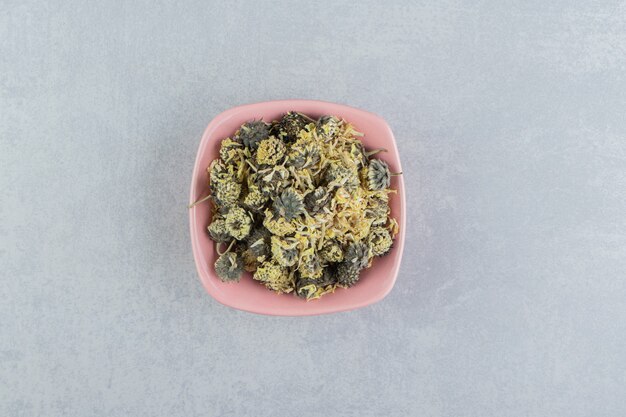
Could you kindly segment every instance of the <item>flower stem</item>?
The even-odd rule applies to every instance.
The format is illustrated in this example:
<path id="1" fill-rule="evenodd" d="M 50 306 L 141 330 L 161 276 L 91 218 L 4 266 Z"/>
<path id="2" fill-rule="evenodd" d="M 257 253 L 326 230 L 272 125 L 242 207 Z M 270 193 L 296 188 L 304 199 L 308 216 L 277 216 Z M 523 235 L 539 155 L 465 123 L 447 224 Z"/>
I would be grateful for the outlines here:
<path id="1" fill-rule="evenodd" d="M 199 204 L 206 201 L 211 198 L 211 196 L 210 194 L 206 196 L 189 205 L 188 206 L 189 210 L 198 204 Z"/>

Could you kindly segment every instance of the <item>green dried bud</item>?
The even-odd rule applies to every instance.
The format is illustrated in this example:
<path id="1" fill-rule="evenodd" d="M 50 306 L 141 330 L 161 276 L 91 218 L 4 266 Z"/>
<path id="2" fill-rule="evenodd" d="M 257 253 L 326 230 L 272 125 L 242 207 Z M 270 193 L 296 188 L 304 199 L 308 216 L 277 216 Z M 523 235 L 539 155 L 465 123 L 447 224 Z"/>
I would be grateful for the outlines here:
<path id="1" fill-rule="evenodd" d="M 274 261 L 266 261 L 260 265 L 254 273 L 253 278 L 264 283 L 267 288 L 281 292 L 289 292 L 293 291 L 293 282 L 287 270 L 279 265 Z"/>
<path id="2" fill-rule="evenodd" d="M 304 278 L 316 279 L 321 277 L 323 272 L 319 258 L 315 256 L 306 256 L 302 258 L 302 259 L 298 269 L 301 276 Z"/>
<path id="3" fill-rule="evenodd" d="M 243 262 L 241 258 L 235 253 L 231 252 L 227 252 L 219 257 L 215 264 L 215 270 L 219 278 L 224 282 L 237 282 L 240 280 L 243 269 Z"/>
<path id="4" fill-rule="evenodd" d="M 207 228 L 209 234 L 212 240 L 219 243 L 222 243 L 230 240 L 230 236 L 226 227 L 226 223 L 224 219 L 220 217 L 216 217 Z"/>
<path id="5" fill-rule="evenodd" d="M 215 198 L 219 205 L 226 206 L 234 205 L 238 202 L 242 187 L 240 183 L 236 182 L 234 178 L 229 179 L 231 180 L 220 180 L 216 182 L 212 183 L 212 188 Z"/>
<path id="6" fill-rule="evenodd" d="M 259 212 L 263 210 L 265 205 L 268 200 L 268 196 L 261 192 L 260 188 L 255 184 L 251 184 L 248 188 L 248 192 L 242 203 L 250 210 L 255 212 Z"/>
<path id="7" fill-rule="evenodd" d="M 321 211 L 330 201 L 333 195 L 324 187 L 317 187 L 314 191 L 310 192 L 305 196 L 304 200 L 304 204 L 307 211 L 312 215 L 314 215 Z"/>
<path id="8" fill-rule="evenodd" d="M 347 167 L 338 163 L 331 163 L 325 174 L 325 179 L 329 186 L 330 187 L 344 187 L 347 191 L 351 192 L 360 186 L 360 181 L 356 169 Z"/>
<path id="9" fill-rule="evenodd" d="M 227 164 L 220 160 L 214 160 L 208 170 L 209 174 L 210 182 L 212 186 L 225 180 L 230 180 L 234 178 L 235 174 L 232 166 L 227 165 Z"/>
<path id="10" fill-rule="evenodd" d="M 322 259 L 327 262 L 341 262 L 344 258 L 344 253 L 342 248 L 340 244 L 335 239 L 325 241 L 319 253 Z"/>
<path id="11" fill-rule="evenodd" d="M 297 250 L 298 241 L 293 238 L 283 238 L 276 236 L 271 236 L 271 250 L 273 258 L 280 266 L 289 267 L 295 265 L 298 259 L 298 248 Z"/>
<path id="12" fill-rule="evenodd" d="M 368 244 L 371 251 L 374 256 L 382 256 L 387 254 L 390 250 L 393 244 L 393 241 L 391 235 L 387 229 L 383 227 L 373 227 L 370 231 L 368 238 Z"/>
<path id="13" fill-rule="evenodd" d="M 371 159 L 368 169 L 368 188 L 371 190 L 382 190 L 390 187 L 390 182 L 391 176 L 387 163 L 379 159 Z"/>
<path id="14" fill-rule="evenodd" d="M 344 255 L 345 263 L 352 264 L 359 270 L 364 268 L 368 265 L 369 259 L 369 248 L 365 243 L 361 242 L 355 242 L 350 244 Z"/>
<path id="15" fill-rule="evenodd" d="M 314 279 L 300 277 L 296 282 L 296 293 L 298 296 L 307 300 L 314 298 L 318 290 L 318 286 Z"/>
<path id="16" fill-rule="evenodd" d="M 237 139 L 240 140 L 243 145 L 253 150 L 257 149 L 261 141 L 269 137 L 270 133 L 269 125 L 261 120 L 257 121 L 252 121 L 244 123 L 241 127 L 237 133 Z"/>
<path id="17" fill-rule="evenodd" d="M 322 138 L 326 140 L 333 139 L 339 131 L 341 120 L 334 116 L 327 115 L 320 117 L 316 124 L 317 134 Z"/>
<path id="18" fill-rule="evenodd" d="M 262 165 L 274 165 L 278 163 L 284 155 L 286 149 L 284 143 L 275 137 L 271 136 L 261 141 L 260 142 L 257 150 L 256 157 L 257 162 Z"/>
<path id="19" fill-rule="evenodd" d="M 304 212 L 303 200 L 301 195 L 293 189 L 290 188 L 283 191 L 279 197 L 274 200 L 273 210 L 288 221 L 290 221 L 294 219 Z"/>
<path id="20" fill-rule="evenodd" d="M 238 156 L 240 155 L 241 149 L 241 144 L 235 141 L 230 138 L 226 138 L 221 142 L 220 151 L 219 151 L 221 159 L 226 162 L 230 162 Z"/>
<path id="21" fill-rule="evenodd" d="M 297 137 L 300 131 L 306 127 L 309 122 L 308 118 L 301 114 L 296 112 L 289 112 L 284 115 L 278 123 L 276 129 L 278 132 L 278 136 L 283 140 L 288 142 L 296 140 Z"/>
<path id="22" fill-rule="evenodd" d="M 360 273 L 361 269 L 357 267 L 357 265 L 348 262 L 344 262 L 339 264 L 337 268 L 337 283 L 341 286 L 347 288 L 351 287 L 357 283 L 360 277 Z"/>
<path id="23" fill-rule="evenodd" d="M 238 240 L 242 240 L 250 233 L 252 225 L 252 220 L 250 216 L 243 208 L 235 206 L 230 209 L 226 215 L 225 221 L 228 232 L 232 237 Z"/>

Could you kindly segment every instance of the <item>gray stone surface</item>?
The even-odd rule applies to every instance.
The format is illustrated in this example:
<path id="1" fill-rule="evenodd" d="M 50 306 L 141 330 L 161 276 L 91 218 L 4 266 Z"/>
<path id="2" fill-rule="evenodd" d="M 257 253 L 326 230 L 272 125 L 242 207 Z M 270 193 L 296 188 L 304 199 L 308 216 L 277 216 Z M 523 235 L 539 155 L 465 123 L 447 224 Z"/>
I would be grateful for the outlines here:
<path id="1" fill-rule="evenodd" d="M 281 2 L 131 1 L 2 1 L 0 5 L 0 410 L 2 416 L 539 416 L 624 416 L 626 410 L 626 2 L 529 1 Z M 196 147 L 205 126 L 215 114 L 239 104 L 280 98 L 315 98 L 348 104 L 382 114 L 394 129 L 403 158 L 410 210 L 406 253 L 396 287 L 383 302 L 357 311 L 311 318 L 271 318 L 233 311 L 210 299 L 198 281 L 190 249 L 186 203 Z"/>

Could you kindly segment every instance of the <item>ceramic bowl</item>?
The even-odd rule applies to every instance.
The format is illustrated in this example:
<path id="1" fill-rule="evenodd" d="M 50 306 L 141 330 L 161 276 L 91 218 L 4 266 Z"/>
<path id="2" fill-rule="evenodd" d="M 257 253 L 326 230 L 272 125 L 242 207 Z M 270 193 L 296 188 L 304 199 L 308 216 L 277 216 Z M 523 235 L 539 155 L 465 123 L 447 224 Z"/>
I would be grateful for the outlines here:
<path id="1" fill-rule="evenodd" d="M 392 177 L 391 187 L 397 190 L 397 194 L 390 194 L 391 215 L 399 222 L 400 230 L 390 254 L 374 259 L 372 267 L 363 271 L 360 280 L 354 287 L 347 289 L 338 288 L 335 292 L 308 302 L 291 294 L 277 294 L 252 279 L 246 272 L 239 283 L 222 283 L 215 273 L 214 266 L 217 256 L 214 244 L 208 236 L 207 227 L 210 222 L 210 202 L 204 202 L 189 210 L 192 247 L 196 265 L 201 281 L 207 292 L 222 304 L 249 312 L 271 315 L 299 316 L 332 313 L 360 308 L 381 300 L 390 292 L 396 280 L 402 257 L 406 227 L 405 190 L 402 176 Z M 385 120 L 373 113 L 343 105 L 326 102 L 307 100 L 280 100 L 239 106 L 221 113 L 210 122 L 202 137 L 196 159 L 191 184 L 190 203 L 208 194 L 207 168 L 212 160 L 217 159 L 221 140 L 234 134 L 241 124 L 252 119 L 275 120 L 288 111 L 298 111 L 316 118 L 322 115 L 336 115 L 353 124 L 357 130 L 364 133 L 362 140 L 367 149 L 384 148 L 389 151 L 376 155 L 387 162 L 392 172 L 402 172 L 400 160 L 393 133 Z"/>

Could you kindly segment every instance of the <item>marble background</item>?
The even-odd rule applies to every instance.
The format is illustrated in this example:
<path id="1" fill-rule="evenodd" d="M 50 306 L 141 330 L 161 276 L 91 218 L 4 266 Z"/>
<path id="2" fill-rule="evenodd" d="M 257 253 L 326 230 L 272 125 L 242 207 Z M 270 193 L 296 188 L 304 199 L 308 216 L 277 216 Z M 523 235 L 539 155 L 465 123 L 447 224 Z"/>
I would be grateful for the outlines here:
<path id="1" fill-rule="evenodd" d="M 509 416 L 624 416 L 626 411 L 626 5 L 625 1 L 317 1 L 246 2 L 242 1 L 41 1 L 1 0 L 0 13 L 0 415 L 5 416 Z M 385 301 L 354 312 L 310 318 L 277 318 L 252 315 L 222 307 L 205 293 L 197 277 L 190 248 L 186 205 L 192 166 L 200 136 L 212 116 L 235 105 L 280 98 L 314 98 L 348 104 L 382 114 L 394 130 L 403 159 L 409 209 L 407 245 L 398 283 Z"/>

